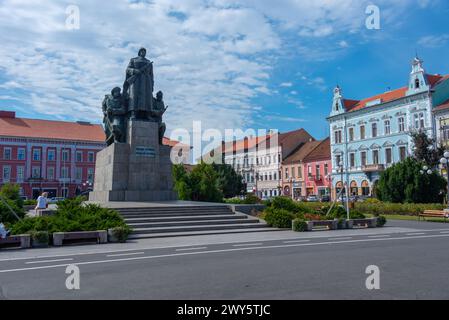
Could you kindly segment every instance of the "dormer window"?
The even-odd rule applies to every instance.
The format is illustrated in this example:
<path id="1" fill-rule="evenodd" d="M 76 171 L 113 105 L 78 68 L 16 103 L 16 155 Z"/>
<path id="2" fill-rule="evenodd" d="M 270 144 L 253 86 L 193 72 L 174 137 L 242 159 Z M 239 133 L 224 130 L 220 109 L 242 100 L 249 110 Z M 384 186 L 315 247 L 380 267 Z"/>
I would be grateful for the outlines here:
<path id="1" fill-rule="evenodd" d="M 419 89 L 420 87 L 420 80 L 419 79 L 415 79 L 415 89 Z"/>

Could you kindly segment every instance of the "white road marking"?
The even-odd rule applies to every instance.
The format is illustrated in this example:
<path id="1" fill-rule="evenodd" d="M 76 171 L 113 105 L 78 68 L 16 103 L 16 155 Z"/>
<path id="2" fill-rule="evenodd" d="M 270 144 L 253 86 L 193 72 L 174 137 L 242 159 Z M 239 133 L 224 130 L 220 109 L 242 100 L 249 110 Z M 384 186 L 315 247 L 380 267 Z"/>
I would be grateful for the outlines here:
<path id="1" fill-rule="evenodd" d="M 338 237 L 334 238 L 328 238 L 329 241 L 333 241 L 338 240 L 336 241 L 341 240 L 350 240 L 354 238 L 352 237 Z"/>
<path id="2" fill-rule="evenodd" d="M 255 246 L 260 246 L 264 244 L 262 243 L 248 243 L 246 244 L 237 244 L 232 246 L 235 247 L 240 247 Z"/>
<path id="3" fill-rule="evenodd" d="M 57 262 L 68 261 L 72 261 L 75 259 L 71 258 L 68 258 L 66 259 L 47 260 L 43 260 L 37 261 L 27 262 L 24 264 L 33 264 L 48 263 Z"/>
<path id="4" fill-rule="evenodd" d="M 427 233 L 408 233 L 405 235 L 410 236 L 415 236 L 424 235 Z"/>
<path id="5" fill-rule="evenodd" d="M 139 255 L 145 254 L 145 252 L 137 252 L 133 253 L 127 253 L 119 254 L 107 255 L 107 257 L 119 257 L 124 256 Z"/>
<path id="6" fill-rule="evenodd" d="M 193 248 L 188 248 L 180 249 L 176 249 L 176 251 L 187 251 L 202 250 L 207 249 L 207 247 L 195 247 Z"/>
<path id="7" fill-rule="evenodd" d="M 426 236 L 405 237 L 378 239 L 364 239 L 345 241 L 324 242 L 318 243 L 307 243 L 299 244 L 281 245 L 261 247 L 252 247 L 216 250 L 197 252 L 188 252 L 162 255 L 139 257 L 116 259 L 83 262 L 77 263 L 77 266 L 86 265 L 90 265 L 120 262 L 144 260 L 173 257 L 193 255 L 199 255 L 220 253 L 255 250 L 261 250 L 281 248 L 314 246 L 334 244 L 360 243 L 369 242 L 394 241 L 416 239 L 444 238 L 448 238 L 449 235 L 428 235 Z M 61 264 L 57 265 L 53 265 L 36 267 L 0 270 L 0 273 L 7 273 L 25 271 L 49 269 L 66 267 L 71 264 Z"/>
<path id="8" fill-rule="evenodd" d="M 439 232 L 442 234 L 449 234 L 449 231 L 445 231 L 443 232 Z"/>
<path id="9" fill-rule="evenodd" d="M 304 243 L 312 241 L 310 240 L 294 240 L 290 241 L 284 241 L 283 243 L 287 244 L 298 243 Z"/>
<path id="10" fill-rule="evenodd" d="M 368 236 L 368 238 L 375 238 L 373 239 L 378 238 L 388 238 L 392 236 L 388 235 L 375 235 L 373 236 Z"/>

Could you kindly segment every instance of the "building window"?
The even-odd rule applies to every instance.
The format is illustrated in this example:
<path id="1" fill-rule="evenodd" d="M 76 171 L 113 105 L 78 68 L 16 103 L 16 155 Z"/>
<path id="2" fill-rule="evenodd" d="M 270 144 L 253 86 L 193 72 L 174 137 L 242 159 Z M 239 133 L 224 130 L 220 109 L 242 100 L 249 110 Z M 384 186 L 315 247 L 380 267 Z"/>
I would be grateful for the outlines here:
<path id="1" fill-rule="evenodd" d="M 273 175 L 275 182 L 277 179 L 277 172 L 274 172 Z"/>
<path id="2" fill-rule="evenodd" d="M 386 120 L 384 123 L 385 135 L 390 135 L 391 133 L 391 125 L 390 120 Z"/>
<path id="3" fill-rule="evenodd" d="M 386 160 L 386 164 L 391 164 L 393 162 L 392 159 L 392 150 L 393 149 L 389 148 L 385 150 Z"/>
<path id="4" fill-rule="evenodd" d="M 399 132 L 404 132 L 405 130 L 405 119 L 402 117 L 398 119 L 399 128 Z"/>
<path id="5" fill-rule="evenodd" d="M 378 165 L 379 163 L 379 152 L 378 150 L 374 150 L 373 153 L 373 163 L 374 165 Z"/>
<path id="6" fill-rule="evenodd" d="M 361 162 L 362 166 L 366 166 L 367 164 L 367 154 L 364 150 L 362 153 L 361 151 Z"/>
<path id="7" fill-rule="evenodd" d="M 352 141 L 350 142 L 354 141 L 354 128 L 349 128 L 349 141 Z"/>
<path id="8" fill-rule="evenodd" d="M 372 137 L 375 138 L 376 138 L 378 134 L 377 129 L 377 123 L 373 123 L 372 126 Z"/>
<path id="9" fill-rule="evenodd" d="M 51 181 L 55 179 L 55 169 L 54 167 L 51 167 L 47 168 L 47 180 L 50 180 Z"/>
<path id="10" fill-rule="evenodd" d="M 23 148 L 19 148 L 18 151 L 17 155 L 17 159 L 22 161 L 25 160 L 25 149 Z"/>
<path id="11" fill-rule="evenodd" d="M 415 89 L 419 89 L 420 87 L 420 80 L 419 79 L 415 79 Z"/>
<path id="12" fill-rule="evenodd" d="M 289 179 L 289 170 L 287 167 L 285 170 L 285 179 Z"/>
<path id="13" fill-rule="evenodd" d="M 422 129 L 426 126 L 425 125 L 424 113 L 418 113 L 420 114 L 415 114 L 414 116 L 415 128 L 418 129 Z"/>
<path id="14" fill-rule="evenodd" d="M 339 167 L 341 162 L 341 155 L 337 155 L 335 159 L 336 163 L 336 167 Z"/>
<path id="15" fill-rule="evenodd" d="M 69 150 L 63 150 L 62 153 L 62 161 L 65 162 L 69 161 Z"/>
<path id="16" fill-rule="evenodd" d="M 39 149 L 33 149 L 33 161 L 40 161 L 41 159 L 41 150 Z"/>
<path id="17" fill-rule="evenodd" d="M 291 170 L 291 174 L 292 178 L 295 178 L 295 167 L 292 167 Z"/>
<path id="18" fill-rule="evenodd" d="M 353 168 L 355 167 L 355 153 L 351 153 L 350 156 L 350 167 Z"/>
<path id="19" fill-rule="evenodd" d="M 321 176 L 320 165 L 317 165 L 315 169 L 316 175 L 316 179 L 317 179 L 319 180 Z"/>
<path id="20" fill-rule="evenodd" d="M 10 181 L 11 177 L 11 167 L 9 166 L 4 166 L 3 169 L 3 182 L 6 183 Z"/>
<path id="21" fill-rule="evenodd" d="M 32 167 L 32 178 L 35 179 L 40 179 L 41 177 L 41 168 L 39 167 Z"/>
<path id="22" fill-rule="evenodd" d="M 399 148 L 400 157 L 400 161 L 404 161 L 405 160 L 407 156 L 407 152 L 406 147 L 403 147 L 403 146 Z"/>
<path id="23" fill-rule="evenodd" d="M 360 139 L 363 140 L 366 138 L 366 133 L 365 126 L 363 125 L 361 126 L 360 127 Z"/>
<path id="24" fill-rule="evenodd" d="M 337 132 L 336 130 L 334 134 L 335 136 L 335 143 L 337 144 L 341 144 L 342 142 L 342 132 L 341 130 L 337 130 Z"/>
<path id="25" fill-rule="evenodd" d="M 4 152 L 3 157 L 4 160 L 11 160 L 12 156 L 12 149 L 10 148 L 4 148 Z"/>
<path id="26" fill-rule="evenodd" d="M 309 164 L 308 169 L 308 174 L 309 180 L 312 176 L 312 168 Z"/>
<path id="27" fill-rule="evenodd" d="M 75 179 L 78 180 L 82 180 L 82 168 L 78 167 L 76 169 L 75 175 Z"/>
<path id="28" fill-rule="evenodd" d="M 62 167 L 61 170 L 61 178 L 63 179 L 67 179 L 69 176 L 69 171 L 68 167 Z"/>
<path id="29" fill-rule="evenodd" d="M 18 168 L 17 166 L 17 181 L 18 183 L 22 183 L 24 180 L 24 168 L 23 166 L 19 166 Z"/>
<path id="30" fill-rule="evenodd" d="M 95 162 L 94 152 L 89 152 L 88 155 L 88 162 L 92 163 Z"/>
<path id="31" fill-rule="evenodd" d="M 298 168 L 298 178 L 301 179 L 302 179 L 302 168 L 300 165 Z"/>
<path id="32" fill-rule="evenodd" d="M 56 159 L 56 154 L 54 149 L 51 149 L 47 151 L 47 157 L 48 161 L 55 161 Z"/>
<path id="33" fill-rule="evenodd" d="M 326 163 L 324 166 L 324 174 L 326 177 L 329 173 L 329 165 Z"/>

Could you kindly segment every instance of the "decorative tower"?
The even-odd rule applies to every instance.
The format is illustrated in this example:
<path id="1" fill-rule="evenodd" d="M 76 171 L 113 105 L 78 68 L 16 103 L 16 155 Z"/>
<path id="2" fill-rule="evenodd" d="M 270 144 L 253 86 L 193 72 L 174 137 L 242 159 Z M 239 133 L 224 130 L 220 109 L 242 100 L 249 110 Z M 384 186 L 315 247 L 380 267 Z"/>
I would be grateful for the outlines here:
<path id="1" fill-rule="evenodd" d="M 417 55 L 412 62 L 412 70 L 410 75 L 409 80 L 407 95 L 411 95 L 427 91 L 430 89 L 428 82 L 425 75 L 425 71 L 423 67 L 423 62 Z"/>
<path id="2" fill-rule="evenodd" d="M 345 113 L 345 110 L 343 100 L 342 92 L 341 88 L 337 85 L 337 86 L 334 90 L 333 102 L 332 109 L 330 116 L 333 116 Z"/>

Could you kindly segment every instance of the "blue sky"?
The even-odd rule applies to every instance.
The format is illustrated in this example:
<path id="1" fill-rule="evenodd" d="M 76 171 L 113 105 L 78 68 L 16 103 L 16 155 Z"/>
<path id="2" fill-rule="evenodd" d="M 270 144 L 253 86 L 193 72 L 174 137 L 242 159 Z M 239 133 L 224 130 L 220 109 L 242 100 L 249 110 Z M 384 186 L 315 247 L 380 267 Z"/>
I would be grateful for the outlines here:
<path id="1" fill-rule="evenodd" d="M 270 1 L 266 0 L 170 0 L 136 1 L 117 0 L 107 5 L 102 1 L 42 1 L 38 4 L 20 0 L 0 0 L 0 109 L 14 110 L 23 117 L 101 122 L 101 100 L 114 86 L 121 85 L 128 60 L 136 54 L 139 47 L 146 46 L 151 59 L 155 61 L 156 89 L 164 91 L 166 103 L 170 106 L 166 119 L 168 129 L 181 128 L 190 129 L 194 120 L 202 121 L 203 128 L 232 129 L 262 128 L 286 131 L 303 127 L 317 138 L 324 138 L 328 131 L 326 120 L 331 103 L 332 90 L 337 83 L 341 86 L 345 97 L 359 99 L 405 85 L 410 71 L 410 62 L 417 50 L 429 73 L 449 74 L 449 26 L 447 22 L 449 3 L 444 0 L 400 0 L 396 1 L 332 0 L 299 1 L 289 0 Z M 368 30 L 365 26 L 365 9 L 370 3 L 380 7 L 381 30 Z M 79 5 L 81 22 L 79 31 L 65 29 L 66 7 L 70 4 Z"/>

